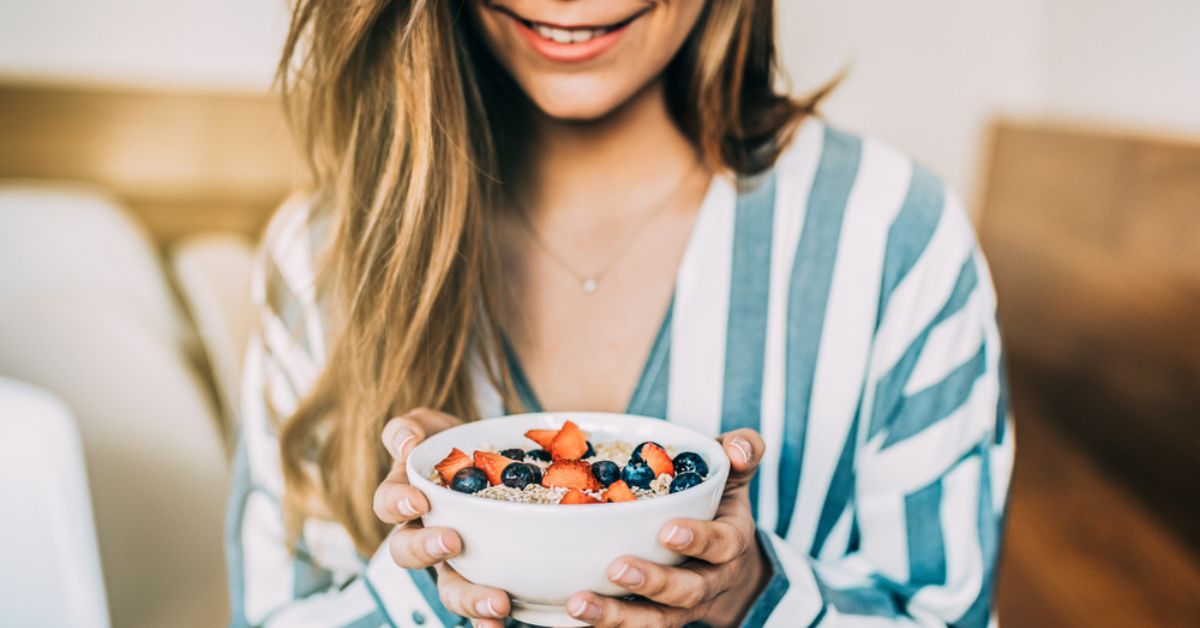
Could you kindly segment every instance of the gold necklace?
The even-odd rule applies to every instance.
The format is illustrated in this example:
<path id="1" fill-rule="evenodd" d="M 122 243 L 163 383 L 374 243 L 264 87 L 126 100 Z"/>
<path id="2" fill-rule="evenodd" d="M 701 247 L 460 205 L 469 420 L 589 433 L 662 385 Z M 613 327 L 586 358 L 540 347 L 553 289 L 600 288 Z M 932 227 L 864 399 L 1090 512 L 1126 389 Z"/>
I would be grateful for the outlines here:
<path id="1" fill-rule="evenodd" d="M 529 219 L 527 213 L 523 208 L 517 211 L 520 223 L 536 246 L 563 271 L 577 281 L 582 292 L 586 295 L 594 294 L 598 290 L 601 280 L 621 258 L 651 223 L 669 207 L 669 202 L 684 186 L 695 169 L 688 169 L 679 182 L 659 205 L 657 209 L 651 212 L 625 237 L 614 251 L 594 272 L 589 273 L 581 272 L 564 256 L 558 253 L 542 236 Z"/>

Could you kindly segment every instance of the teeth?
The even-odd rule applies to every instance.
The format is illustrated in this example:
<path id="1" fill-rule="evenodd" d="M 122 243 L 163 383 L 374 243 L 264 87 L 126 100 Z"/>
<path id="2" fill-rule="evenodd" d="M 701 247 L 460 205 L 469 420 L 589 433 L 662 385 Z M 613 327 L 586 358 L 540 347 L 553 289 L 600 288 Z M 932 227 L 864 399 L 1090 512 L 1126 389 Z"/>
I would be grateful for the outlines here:
<path id="1" fill-rule="evenodd" d="M 563 44 L 587 42 L 608 32 L 606 28 L 591 29 L 587 28 L 575 29 L 564 29 L 552 27 L 534 23 L 532 28 L 542 37 Z"/>

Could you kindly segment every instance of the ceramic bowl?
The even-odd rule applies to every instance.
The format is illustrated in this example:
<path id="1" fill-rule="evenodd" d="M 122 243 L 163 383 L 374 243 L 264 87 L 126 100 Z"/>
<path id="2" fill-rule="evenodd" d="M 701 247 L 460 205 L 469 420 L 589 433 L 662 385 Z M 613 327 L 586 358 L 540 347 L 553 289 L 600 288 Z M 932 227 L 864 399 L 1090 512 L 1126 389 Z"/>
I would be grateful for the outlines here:
<path id="1" fill-rule="evenodd" d="M 512 597 L 512 617 L 530 624 L 546 626 L 583 626 L 566 613 L 565 605 L 570 595 L 584 590 L 606 595 L 625 594 L 606 577 L 607 566 L 619 556 L 630 555 L 663 564 L 679 564 L 684 558 L 658 544 L 659 531 L 673 518 L 713 519 L 729 472 L 730 464 L 720 444 L 711 437 L 660 419 L 619 414 L 578 412 L 525 414 L 472 422 L 432 436 L 412 450 L 406 465 L 410 482 L 427 496 L 431 509 L 423 518 L 425 526 L 453 528 L 463 539 L 463 553 L 448 562 L 469 581 L 506 590 Z M 537 447 L 522 435 L 529 429 L 558 429 L 568 419 L 579 425 L 593 443 L 622 441 L 634 444 L 652 440 L 678 452 L 691 451 L 701 454 L 710 468 L 706 481 L 686 491 L 632 502 L 579 505 L 554 505 L 511 503 L 454 492 L 427 479 L 434 466 L 456 447 L 469 454 L 479 448 Z"/>

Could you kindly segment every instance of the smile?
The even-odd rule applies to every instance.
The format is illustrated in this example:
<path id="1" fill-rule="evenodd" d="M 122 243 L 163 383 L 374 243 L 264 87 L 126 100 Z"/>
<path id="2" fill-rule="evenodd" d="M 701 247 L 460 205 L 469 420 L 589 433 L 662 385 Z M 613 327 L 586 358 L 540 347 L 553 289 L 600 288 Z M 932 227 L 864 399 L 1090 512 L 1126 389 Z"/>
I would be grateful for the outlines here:
<path id="1" fill-rule="evenodd" d="M 599 57 L 609 50 L 619 41 L 630 25 L 649 11 L 649 7 L 623 19 L 606 24 L 566 25 L 532 20 L 519 15 L 505 7 L 497 6 L 494 9 L 512 19 L 517 30 L 535 52 L 547 60 L 560 63 L 579 63 Z"/>

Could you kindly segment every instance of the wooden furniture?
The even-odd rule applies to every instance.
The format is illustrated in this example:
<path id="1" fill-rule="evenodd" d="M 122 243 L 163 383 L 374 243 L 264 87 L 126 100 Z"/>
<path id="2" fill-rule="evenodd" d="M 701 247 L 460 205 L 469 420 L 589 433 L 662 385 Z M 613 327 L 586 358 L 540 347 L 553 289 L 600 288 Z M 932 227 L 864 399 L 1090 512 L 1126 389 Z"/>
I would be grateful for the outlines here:
<path id="1" fill-rule="evenodd" d="M 981 227 L 981 241 L 990 261 L 999 295 L 1001 321 L 1014 378 L 1014 395 L 1033 395 L 1066 437 L 1084 446 L 1168 520 L 1196 551 L 1200 546 L 1200 394 L 1200 143 L 1032 124 L 1001 123 L 994 130 Z"/>
<path id="2" fill-rule="evenodd" d="M 256 234 L 271 212 L 292 189 L 296 163 L 278 98 L 272 95 L 192 93 L 45 85 L 0 84 L 0 179 L 68 180 L 98 184 L 131 209 L 161 245 L 191 232 L 214 229 Z"/>

